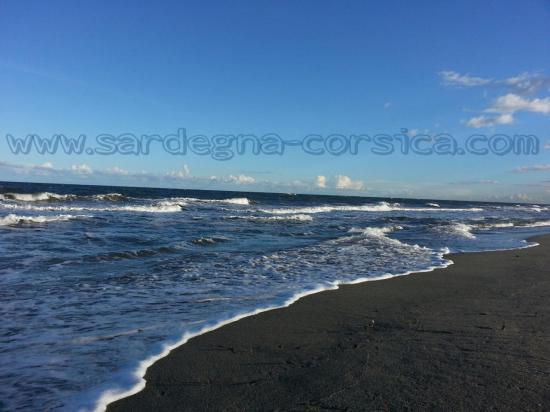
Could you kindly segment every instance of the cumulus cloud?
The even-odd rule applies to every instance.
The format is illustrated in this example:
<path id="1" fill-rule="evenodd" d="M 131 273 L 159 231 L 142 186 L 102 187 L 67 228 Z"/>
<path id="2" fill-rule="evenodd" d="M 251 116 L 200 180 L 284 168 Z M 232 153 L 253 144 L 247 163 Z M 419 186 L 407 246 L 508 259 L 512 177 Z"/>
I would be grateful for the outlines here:
<path id="1" fill-rule="evenodd" d="M 546 115 L 550 115 L 550 97 L 529 99 L 513 93 L 509 93 L 496 99 L 491 106 L 484 110 L 487 113 L 493 113 L 497 116 L 487 116 L 483 115 L 469 119 L 466 123 L 468 126 L 476 128 L 491 126 L 501 124 L 505 125 L 514 123 L 514 114 L 521 112 L 525 112 L 538 113 Z"/>
<path id="2" fill-rule="evenodd" d="M 241 174 L 242 175 L 230 175 L 227 177 L 227 181 L 232 183 L 239 184 L 250 184 L 255 183 L 256 180 L 253 177 Z"/>
<path id="3" fill-rule="evenodd" d="M 515 123 L 515 114 L 523 112 L 537 113 L 550 116 L 550 97 L 533 97 L 537 92 L 550 92 L 550 77 L 540 73 L 531 73 L 527 72 L 507 78 L 498 80 L 464 75 L 454 71 L 443 71 L 439 73 L 443 84 L 470 87 L 486 86 L 503 94 L 495 99 L 490 106 L 483 110 L 484 114 L 473 117 L 464 122 L 468 127 L 479 128 L 500 125 L 509 125 Z"/>
<path id="4" fill-rule="evenodd" d="M 349 177 L 344 175 L 337 175 L 336 178 L 336 182 L 335 186 L 337 189 L 354 190 L 362 190 L 364 187 L 364 182 L 360 180 L 353 180 Z"/>
<path id="5" fill-rule="evenodd" d="M 166 176 L 169 178 L 176 179 L 186 179 L 190 177 L 191 177 L 191 173 L 190 168 L 185 163 L 182 168 L 183 169 L 166 172 Z"/>
<path id="6" fill-rule="evenodd" d="M 529 112 L 545 114 L 550 114 L 550 97 L 529 99 L 512 93 L 498 97 L 495 101 L 492 106 L 485 110 L 489 113 L 499 113 L 512 114 L 518 112 Z"/>
<path id="7" fill-rule="evenodd" d="M 515 201 L 526 202 L 530 202 L 535 200 L 530 195 L 523 193 L 518 193 L 509 196 L 509 200 Z"/>
<path id="8" fill-rule="evenodd" d="M 506 113 L 496 116 L 487 116 L 483 115 L 475 117 L 469 119 L 466 123 L 469 127 L 478 128 L 492 126 L 500 124 L 506 125 L 509 124 L 513 124 L 514 118 L 512 114 Z"/>
<path id="9" fill-rule="evenodd" d="M 181 169 L 169 171 L 164 173 L 158 173 L 145 171 L 137 172 L 131 172 L 122 168 L 115 166 L 108 168 L 95 170 L 87 164 L 74 164 L 67 168 L 56 168 L 50 163 L 39 165 L 23 165 L 0 161 L 0 168 L 10 173 L 30 175 L 46 177 L 54 177 L 58 180 L 63 179 L 75 180 L 84 179 L 88 181 L 93 178 L 120 179 L 119 183 L 125 183 L 138 181 L 153 184 L 161 184 L 172 183 L 183 184 L 195 187 L 201 187 L 208 186 L 213 183 L 218 183 L 234 185 L 241 185 L 254 184 L 258 183 L 254 177 L 242 174 L 234 175 L 205 177 L 193 176 L 188 165 L 184 165 Z"/>
<path id="10" fill-rule="evenodd" d="M 77 165 L 72 165 L 70 168 L 70 170 L 78 174 L 88 175 L 92 173 L 93 171 L 91 167 L 89 165 L 85 164 L 75 164 Z"/>
<path id="11" fill-rule="evenodd" d="M 326 188 L 327 184 L 327 179 L 325 176 L 321 175 L 320 175 L 316 177 L 315 183 L 315 187 L 322 188 Z"/>

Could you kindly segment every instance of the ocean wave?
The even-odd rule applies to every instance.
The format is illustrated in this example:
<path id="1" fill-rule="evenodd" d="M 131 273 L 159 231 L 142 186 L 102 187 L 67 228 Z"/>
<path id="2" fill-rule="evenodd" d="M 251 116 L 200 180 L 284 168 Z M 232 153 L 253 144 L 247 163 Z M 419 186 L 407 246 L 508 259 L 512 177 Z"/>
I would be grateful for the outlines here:
<path id="1" fill-rule="evenodd" d="M 396 230 L 401 230 L 404 228 L 401 226 L 385 226 L 383 227 L 374 227 L 358 228 L 354 227 L 349 230 L 348 233 L 359 233 L 367 236 L 380 237 L 378 238 L 386 237 L 386 234 L 390 233 Z"/>
<path id="2" fill-rule="evenodd" d="M 213 236 L 211 237 L 202 237 L 192 240 L 191 242 L 197 245 L 205 246 L 210 245 L 217 244 L 217 243 L 230 241 L 230 239 L 226 237 L 222 236 Z"/>
<path id="3" fill-rule="evenodd" d="M 477 225 L 478 228 L 483 230 L 503 228 L 508 228 L 512 227 L 519 228 L 526 228 L 543 227 L 550 226 L 550 220 L 535 221 L 531 221 L 523 219 L 519 219 L 512 222 L 485 223 Z"/>
<path id="4" fill-rule="evenodd" d="M 542 206 L 535 204 L 516 204 L 518 205 L 510 206 L 501 206 L 501 208 L 509 209 L 514 210 L 518 210 L 530 212 L 540 212 L 549 211 L 550 209 L 548 206 Z"/>
<path id="5" fill-rule="evenodd" d="M 484 209 L 475 207 L 471 208 L 436 208 L 404 207 L 397 203 L 380 202 L 376 204 L 354 205 L 323 206 L 309 207 L 287 208 L 259 209 L 260 212 L 271 214 L 310 214 L 334 212 L 336 211 L 343 212 L 352 212 L 356 211 L 361 212 L 386 212 L 397 211 L 420 212 L 446 211 L 449 212 L 480 212 Z"/>
<path id="6" fill-rule="evenodd" d="M 454 222 L 447 225 L 437 226 L 436 229 L 441 232 L 448 234 L 452 236 L 457 236 L 469 239 L 476 239 L 476 236 L 472 232 L 475 226 L 460 222 Z"/>
<path id="7" fill-rule="evenodd" d="M 436 207 L 436 208 L 440 208 L 440 205 L 437 203 L 426 203 L 427 206 Z"/>
<path id="8" fill-rule="evenodd" d="M 24 216 L 13 214 L 8 215 L 0 218 L 0 226 L 13 226 L 21 224 L 40 224 L 59 221 L 65 221 L 88 217 L 86 216 L 63 215 L 49 216 Z"/>
<path id="9" fill-rule="evenodd" d="M 148 205 L 126 205 L 101 207 L 89 206 L 38 206 L 26 204 L 21 205 L 17 204 L 0 204 L 0 208 L 20 210 L 56 212 L 54 211 L 63 212 L 130 212 L 153 213 L 170 213 L 179 212 L 183 209 L 181 204 L 166 202 L 159 202 L 159 203 Z"/>
<path id="10" fill-rule="evenodd" d="M 9 192 L 0 194 L 0 200 L 8 201 L 29 202 L 67 201 L 84 200 L 109 201 L 123 201 L 129 199 L 127 196 L 119 193 L 110 193 L 90 195 L 60 194 L 49 192 L 25 193 L 15 193 Z"/>
<path id="11" fill-rule="evenodd" d="M 61 201 L 68 200 L 76 198 L 76 195 L 68 194 L 64 195 L 48 192 L 40 192 L 36 193 L 4 193 L 0 194 L 0 200 L 7 200 L 28 202 L 51 201 Z"/>
<path id="12" fill-rule="evenodd" d="M 106 201 L 114 201 L 112 202 L 119 201 L 123 201 L 129 199 L 128 197 L 122 194 L 118 193 L 108 193 L 106 194 L 99 194 L 91 196 L 93 200 Z"/>
<path id="13" fill-rule="evenodd" d="M 516 223 L 512 222 L 501 222 L 499 223 L 492 223 L 488 224 L 480 225 L 480 228 L 485 229 L 501 228 L 505 228 L 514 227 Z"/>
<path id="14" fill-rule="evenodd" d="M 226 217 L 226 219 L 234 220 L 239 219 L 257 222 L 309 222 L 313 221 L 313 217 L 309 215 L 305 214 L 294 214 L 296 215 L 274 216 L 236 216 L 234 215 Z"/>
<path id="15" fill-rule="evenodd" d="M 521 226 L 526 227 L 539 227 L 550 226 L 550 220 L 546 220 L 544 221 L 540 221 L 527 223 Z"/>
<path id="16" fill-rule="evenodd" d="M 392 226 L 374 227 L 369 227 L 361 228 L 353 227 L 347 232 L 353 235 L 359 235 L 363 237 L 369 238 L 388 243 L 391 243 L 402 246 L 410 246 L 414 248 L 419 247 L 416 245 L 407 245 L 400 241 L 400 240 L 388 237 L 387 235 L 397 230 L 402 230 L 404 227 L 397 225 L 390 225 Z"/>
<path id="17" fill-rule="evenodd" d="M 216 199 L 204 199 L 184 197 L 178 197 L 174 198 L 170 198 L 169 201 L 183 202 L 188 203 L 186 202 L 201 203 L 217 203 L 222 204 L 243 205 L 250 205 L 251 201 L 247 198 L 244 197 L 240 198 Z"/>

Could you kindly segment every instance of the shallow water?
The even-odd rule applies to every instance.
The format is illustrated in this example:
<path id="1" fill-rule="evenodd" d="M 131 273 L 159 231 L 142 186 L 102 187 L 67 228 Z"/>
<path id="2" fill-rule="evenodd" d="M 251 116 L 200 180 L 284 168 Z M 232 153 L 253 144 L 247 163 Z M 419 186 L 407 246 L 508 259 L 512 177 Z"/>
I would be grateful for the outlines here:
<path id="1" fill-rule="evenodd" d="M 162 350 L 163 345 L 237 315 L 272 305 L 280 305 L 302 291 L 332 287 L 336 283 L 445 266 L 444 252 L 476 251 L 525 247 L 525 238 L 550 230 L 550 207 L 539 205 L 512 205 L 484 203 L 246 193 L 2 183 L 0 187 L 0 309 L 3 321 L 0 327 L 0 398 L 7 410 L 92 409 L 100 395 L 107 389 L 128 389 L 137 383 L 134 372 L 139 362 Z"/>

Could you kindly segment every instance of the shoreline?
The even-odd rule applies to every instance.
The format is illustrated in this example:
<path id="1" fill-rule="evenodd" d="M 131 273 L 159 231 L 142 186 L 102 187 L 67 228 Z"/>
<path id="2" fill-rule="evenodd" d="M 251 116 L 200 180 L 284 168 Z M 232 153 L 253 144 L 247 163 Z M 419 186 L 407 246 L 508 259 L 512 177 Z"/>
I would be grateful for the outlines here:
<path id="1" fill-rule="evenodd" d="M 283 306 L 275 306 L 258 309 L 250 313 L 240 315 L 204 329 L 193 335 L 186 335 L 178 342 L 169 346 L 160 354 L 142 362 L 138 374 L 144 377 L 138 385 L 125 393 L 104 398 L 97 408 L 102 411 L 107 404 L 109 411 L 130 410 L 147 410 L 153 408 L 157 410 L 250 410 L 264 409 L 267 404 L 263 404 L 255 397 L 250 397 L 250 387 L 242 393 L 234 387 L 251 386 L 253 391 L 262 391 L 257 387 L 264 379 L 257 381 L 244 379 L 251 371 L 241 371 L 241 380 L 248 383 L 239 383 L 239 374 L 233 374 L 235 368 L 239 369 L 231 358 L 238 352 L 232 347 L 227 351 L 231 354 L 222 357 L 213 365 L 203 356 L 200 361 L 195 360 L 196 354 L 209 352 L 216 357 L 225 349 L 212 349 L 212 345 L 224 347 L 218 343 L 226 342 L 227 336 L 233 340 L 238 337 L 236 345 L 250 346 L 248 340 L 257 341 L 259 337 L 255 329 L 263 329 L 262 339 L 283 341 L 296 338 L 296 334 L 301 334 L 299 329 L 291 332 L 282 330 L 280 335 L 273 335 L 272 331 L 273 327 L 280 330 L 290 323 L 302 323 L 303 319 L 298 321 L 288 318 L 288 313 L 284 316 L 285 312 L 291 311 L 295 315 L 304 317 L 305 312 L 295 308 L 311 305 L 310 300 L 323 301 L 324 305 L 317 312 L 327 312 L 326 302 L 331 303 L 339 309 L 342 305 L 342 296 L 334 298 L 336 294 L 346 296 L 362 294 L 357 289 L 373 288 L 374 284 L 385 285 L 374 289 L 383 289 L 385 294 L 391 293 L 392 286 L 387 286 L 395 280 L 404 281 L 413 288 L 420 277 L 427 275 L 436 276 L 441 283 L 445 283 L 445 279 L 441 279 L 438 271 L 445 269 L 443 275 L 457 266 L 452 264 L 456 258 L 460 261 L 469 259 L 478 260 L 480 256 L 510 255 L 520 253 L 525 254 L 531 250 L 550 249 L 550 235 L 527 239 L 530 242 L 544 239 L 537 248 L 532 248 L 538 244 L 503 251 L 475 252 L 444 255 L 447 264 L 422 271 L 412 272 L 396 275 L 383 276 L 373 279 L 367 278 L 344 284 L 335 283 L 333 288 L 322 288 L 301 293 L 288 300 Z M 282 405 L 284 411 L 302 396 L 316 394 L 310 389 L 283 396 L 271 394 L 273 405 Z M 266 354 L 249 348 L 249 353 L 243 356 L 253 366 L 259 358 L 265 358 Z M 330 316 L 332 322 L 337 324 L 346 323 L 351 314 L 345 312 Z M 300 384 L 307 387 L 320 378 L 306 374 L 296 381 Z M 368 331 L 378 331 L 380 323 L 374 319 L 370 319 L 369 324 L 363 327 Z M 282 369 L 279 361 L 273 362 L 267 361 L 268 368 Z M 279 392 L 269 384 L 265 389 L 269 392 Z M 345 330 L 333 332 L 341 339 Z M 228 392 L 238 392 L 228 401 Z M 233 370 L 228 376 L 224 375 L 223 369 Z M 282 349 L 283 357 L 291 354 Z M 313 401 L 312 410 L 320 410 L 324 408 L 316 408 Z M 277 344 L 277 348 L 283 348 L 287 345 Z M 317 352 L 320 348 L 313 346 L 313 352 Z M 205 391 L 205 386 L 216 390 Z M 324 333 L 322 327 L 315 333 Z M 282 366 L 283 370 L 296 368 Z M 286 318 L 282 321 L 277 318 L 274 323 L 273 317 L 278 318 Z M 256 374 L 259 367 L 252 367 Z M 275 359 L 279 359 L 282 353 L 278 353 Z M 279 370 L 276 375 L 285 376 Z M 257 326 L 251 330 L 249 324 Z M 343 371 L 340 367 L 336 376 Z M 217 392 L 225 395 L 216 397 Z M 350 294 L 350 288 L 357 290 Z M 205 351 L 199 348 L 205 344 Z M 289 409 L 296 410 L 296 404 Z M 377 315 L 385 315 L 376 310 Z M 361 356 L 356 360 L 361 364 Z M 195 396 L 198 389 L 201 395 Z M 377 280 L 385 280 L 385 282 L 374 282 Z M 366 360 L 371 356 L 367 352 Z M 276 378 L 272 383 L 279 383 Z M 272 370 L 268 375 L 274 375 Z M 215 380 L 221 378 L 220 383 Z M 465 270 L 460 267 L 458 271 Z M 447 332 L 441 332 L 444 336 Z M 355 410 L 352 405 L 351 410 Z"/>
<path id="2" fill-rule="evenodd" d="M 164 344 L 161 351 L 139 362 L 137 367 L 132 369 L 131 375 L 137 379 L 137 383 L 128 389 L 120 389 L 112 388 L 101 390 L 94 403 L 93 412 L 103 412 L 108 410 L 109 405 L 139 393 L 145 388 L 146 384 L 145 376 L 148 368 L 152 366 L 158 361 L 170 355 L 172 351 L 184 345 L 190 340 L 219 329 L 235 322 L 270 311 L 287 308 L 303 298 L 320 293 L 336 290 L 343 286 L 361 284 L 361 283 L 379 281 L 415 274 L 432 272 L 439 269 L 444 269 L 454 264 L 452 260 L 446 257 L 452 254 L 444 251 L 439 253 L 442 262 L 440 266 L 431 266 L 423 270 L 413 270 L 396 274 L 385 274 L 380 276 L 359 278 L 349 282 L 338 280 L 333 281 L 330 285 L 326 285 L 303 291 L 295 294 L 281 304 L 275 304 L 258 308 L 249 312 L 244 312 L 220 321 L 210 324 L 195 332 L 188 332 L 174 342 Z M 538 246 L 538 242 L 517 248 L 503 250 L 514 250 Z"/>

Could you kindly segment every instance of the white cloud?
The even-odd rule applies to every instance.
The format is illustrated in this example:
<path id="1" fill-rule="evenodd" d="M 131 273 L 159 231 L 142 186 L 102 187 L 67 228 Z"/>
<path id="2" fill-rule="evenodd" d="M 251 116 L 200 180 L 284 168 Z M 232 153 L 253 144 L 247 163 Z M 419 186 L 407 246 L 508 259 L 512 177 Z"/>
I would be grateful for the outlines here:
<path id="1" fill-rule="evenodd" d="M 166 175 L 167 177 L 175 179 L 186 179 L 191 177 L 191 173 L 190 168 L 185 163 L 182 168 L 183 169 L 167 172 Z"/>
<path id="2" fill-rule="evenodd" d="M 235 175 L 229 175 L 225 180 L 228 182 L 238 184 L 250 184 L 255 183 L 256 180 L 253 177 L 241 174 L 242 175 L 233 176 Z"/>
<path id="3" fill-rule="evenodd" d="M 385 102 L 384 105 L 384 109 L 386 109 L 386 110 L 390 108 L 392 104 L 391 102 Z"/>
<path id="4" fill-rule="evenodd" d="M 487 79 L 479 77 L 473 77 L 468 74 L 464 74 L 464 75 L 454 71 L 440 71 L 439 74 L 444 84 L 449 85 L 453 85 L 469 87 L 479 86 L 488 84 L 492 82 L 492 79 Z"/>
<path id="5" fill-rule="evenodd" d="M 514 169 L 514 172 L 518 173 L 537 172 L 545 172 L 550 171 L 550 164 L 540 164 L 538 165 L 524 166 Z"/>
<path id="6" fill-rule="evenodd" d="M 456 185 L 496 185 L 500 183 L 499 181 L 490 179 L 483 179 L 479 180 L 473 180 L 465 181 L 451 182 L 451 184 Z"/>
<path id="7" fill-rule="evenodd" d="M 514 194 L 509 196 L 509 199 L 513 201 L 529 202 L 534 200 L 530 195 L 523 193 L 517 193 L 519 194 Z"/>
<path id="8" fill-rule="evenodd" d="M 541 73 L 533 73 L 525 72 L 523 73 L 506 79 L 500 82 L 500 83 L 505 85 L 509 87 L 517 93 L 522 94 L 533 94 L 545 88 L 550 91 L 550 77 L 546 76 Z"/>
<path id="9" fill-rule="evenodd" d="M 129 171 L 128 171 L 117 166 L 113 166 L 115 167 L 105 169 L 105 173 L 108 174 L 122 176 L 126 176 L 130 174 Z"/>
<path id="10" fill-rule="evenodd" d="M 472 117 L 464 123 L 468 126 L 478 128 L 499 125 L 509 125 L 515 123 L 514 114 L 522 112 L 538 113 L 550 116 L 550 97 L 528 97 L 541 91 L 550 92 L 550 77 L 540 73 L 531 73 L 527 72 L 501 80 L 490 79 L 461 74 L 454 71 L 443 71 L 439 73 L 444 85 L 457 85 L 469 87 L 489 86 L 503 94 L 495 99 L 489 107 L 482 112 L 493 114 L 492 116 L 483 115 Z"/>
<path id="11" fill-rule="evenodd" d="M 360 180 L 353 180 L 349 177 L 344 175 L 337 175 L 336 178 L 336 182 L 335 186 L 338 190 L 339 189 L 360 190 L 364 188 L 364 182 Z"/>
<path id="12" fill-rule="evenodd" d="M 327 183 L 327 179 L 325 176 L 321 175 L 320 175 L 316 177 L 315 186 L 319 188 L 326 188 Z"/>
<path id="13" fill-rule="evenodd" d="M 512 114 L 518 112 L 529 112 L 546 114 L 550 114 L 550 97 L 542 98 L 527 99 L 516 94 L 510 93 L 506 95 L 498 97 L 495 101 L 492 106 L 485 110 L 489 113 L 501 113 Z"/>
<path id="14" fill-rule="evenodd" d="M 490 86 L 497 88 L 508 90 L 515 93 L 523 95 L 536 93 L 542 90 L 550 91 L 550 77 L 540 73 L 536 73 L 526 72 L 500 80 L 487 78 L 475 77 L 468 74 L 461 74 L 455 71 L 441 71 L 439 74 L 444 85 L 453 85 L 469 87 Z"/>
<path id="15" fill-rule="evenodd" d="M 92 173 L 93 171 L 91 167 L 89 165 L 85 164 L 75 164 L 77 165 L 72 165 L 70 168 L 70 170 L 78 174 L 82 174 L 87 175 Z"/>
<path id="16" fill-rule="evenodd" d="M 483 115 L 471 118 L 466 123 L 469 127 L 478 128 L 497 125 L 508 125 L 514 123 L 514 114 L 520 112 L 525 112 L 538 113 L 546 115 L 550 115 L 550 97 L 529 99 L 513 93 L 508 94 L 498 97 L 489 108 L 485 109 L 483 112 L 495 114 L 494 116 L 489 116 Z"/>
<path id="17" fill-rule="evenodd" d="M 471 118 L 466 122 L 466 126 L 467 125 L 474 128 L 478 128 L 492 126 L 499 124 L 513 124 L 514 118 L 512 114 L 506 113 L 507 114 L 502 114 L 498 116 L 492 116 L 490 117 L 483 115 Z"/>

